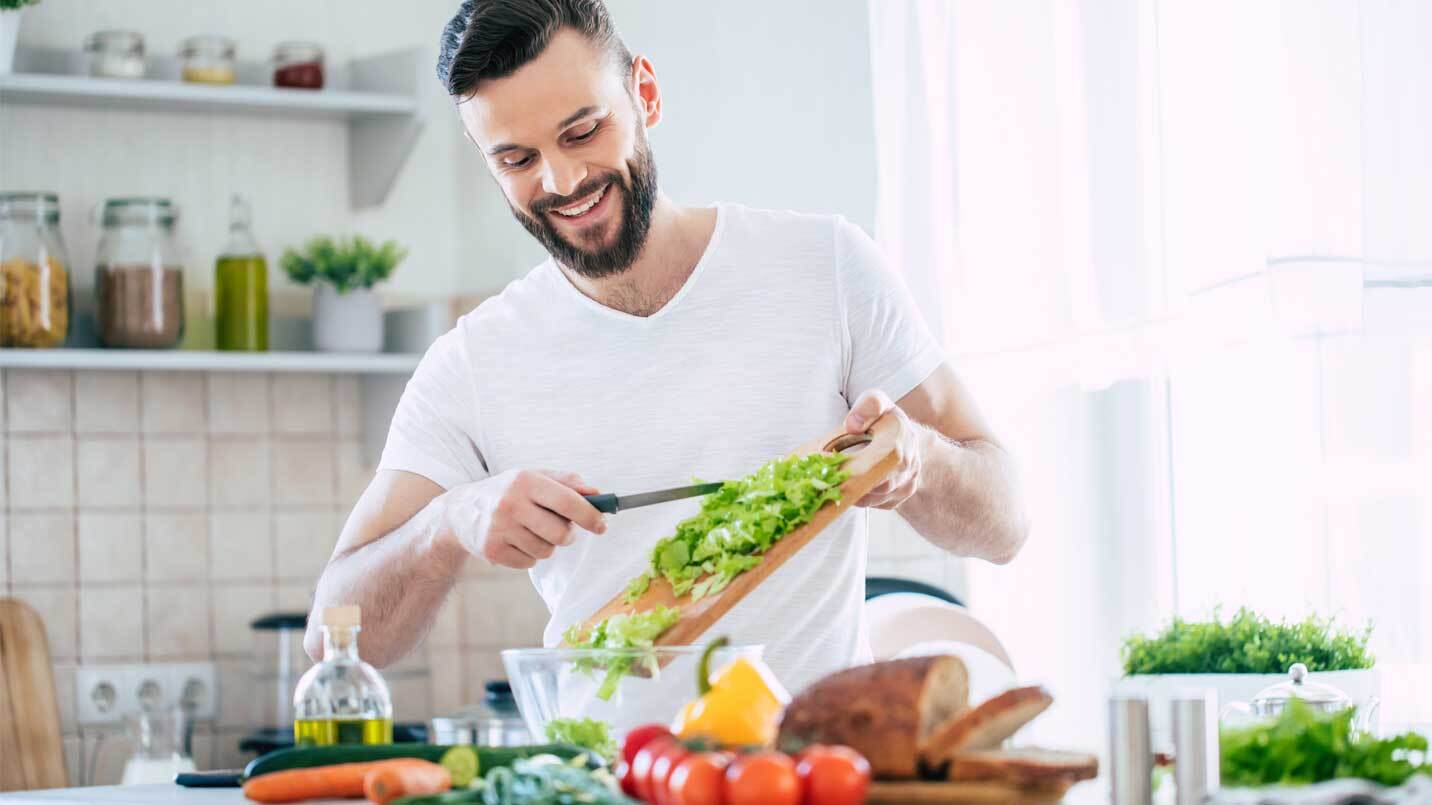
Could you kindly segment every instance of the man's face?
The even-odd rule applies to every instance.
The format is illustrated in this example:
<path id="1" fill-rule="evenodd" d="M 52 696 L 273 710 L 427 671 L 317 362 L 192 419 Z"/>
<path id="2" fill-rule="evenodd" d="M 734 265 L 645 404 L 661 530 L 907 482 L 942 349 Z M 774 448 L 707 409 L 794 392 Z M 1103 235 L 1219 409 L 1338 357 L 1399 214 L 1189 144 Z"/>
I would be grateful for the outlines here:
<path id="1" fill-rule="evenodd" d="M 656 175 L 645 133 L 646 120 L 639 116 L 636 100 L 608 56 L 572 30 L 559 31 L 539 57 L 506 78 L 484 81 L 472 98 L 458 105 L 469 138 L 481 149 L 517 220 L 562 264 L 592 279 L 619 273 L 631 265 L 644 245 L 656 196 Z"/>

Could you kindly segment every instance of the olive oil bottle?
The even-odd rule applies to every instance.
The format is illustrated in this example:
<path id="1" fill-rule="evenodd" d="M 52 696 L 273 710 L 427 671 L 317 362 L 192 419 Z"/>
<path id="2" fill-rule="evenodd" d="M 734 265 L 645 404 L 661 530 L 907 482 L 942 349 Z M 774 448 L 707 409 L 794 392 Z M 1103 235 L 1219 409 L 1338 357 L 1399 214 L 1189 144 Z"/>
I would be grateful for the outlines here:
<path id="1" fill-rule="evenodd" d="M 389 689 L 377 670 L 359 658 L 357 636 L 360 629 L 360 608 L 353 605 L 324 608 L 321 623 L 324 640 L 323 659 L 308 670 L 298 682 L 294 695 L 294 737 L 297 745 L 327 745 L 343 743 L 379 744 L 392 743 L 392 705 Z"/>
<path id="2" fill-rule="evenodd" d="M 234 195 L 231 201 L 230 216 L 230 237 L 223 253 L 217 258 L 215 273 L 215 344 L 218 350 L 267 351 L 269 343 L 268 292 L 266 261 L 251 231 L 251 209 L 240 196 Z"/>

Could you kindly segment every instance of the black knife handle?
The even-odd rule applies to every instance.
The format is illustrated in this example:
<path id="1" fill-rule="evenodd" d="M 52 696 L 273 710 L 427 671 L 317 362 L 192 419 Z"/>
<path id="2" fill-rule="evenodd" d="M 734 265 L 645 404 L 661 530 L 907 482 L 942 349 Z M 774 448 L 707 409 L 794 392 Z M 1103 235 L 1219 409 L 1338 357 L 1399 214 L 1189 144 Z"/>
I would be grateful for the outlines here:
<path id="1" fill-rule="evenodd" d="M 601 494 L 583 496 L 586 501 L 601 512 L 609 514 L 615 514 L 618 510 L 618 498 L 616 494 L 607 493 Z"/>
<path id="2" fill-rule="evenodd" d="M 175 781 L 180 786 L 191 788 L 218 788 L 241 787 L 242 770 L 234 769 L 202 772 L 182 772 L 177 774 Z"/>

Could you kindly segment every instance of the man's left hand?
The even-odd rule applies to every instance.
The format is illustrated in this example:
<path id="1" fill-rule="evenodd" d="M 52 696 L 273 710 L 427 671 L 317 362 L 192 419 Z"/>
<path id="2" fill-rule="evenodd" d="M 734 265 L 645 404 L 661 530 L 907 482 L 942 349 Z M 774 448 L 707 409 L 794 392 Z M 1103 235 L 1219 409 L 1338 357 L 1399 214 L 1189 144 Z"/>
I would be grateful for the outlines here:
<path id="1" fill-rule="evenodd" d="M 868 390 L 859 396 L 846 417 L 845 428 L 851 434 L 864 433 L 875 420 L 888 413 L 899 418 L 903 424 L 901 442 L 895 447 L 900 462 L 891 474 L 857 502 L 856 506 L 893 510 L 918 491 L 922 454 L 921 429 L 914 425 L 907 416 L 882 390 Z"/>

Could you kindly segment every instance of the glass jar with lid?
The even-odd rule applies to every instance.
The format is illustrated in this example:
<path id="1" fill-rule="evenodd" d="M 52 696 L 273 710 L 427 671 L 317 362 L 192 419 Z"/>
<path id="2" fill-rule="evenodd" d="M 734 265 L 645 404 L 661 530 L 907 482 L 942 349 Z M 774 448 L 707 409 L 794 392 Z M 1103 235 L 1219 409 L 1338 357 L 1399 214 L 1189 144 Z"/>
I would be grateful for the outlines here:
<path id="1" fill-rule="evenodd" d="M 84 50 L 89 58 L 89 72 L 93 77 L 138 79 L 145 76 L 145 48 L 143 36 L 137 32 L 117 30 L 106 30 L 92 33 L 84 42 Z"/>
<path id="2" fill-rule="evenodd" d="M 198 83 L 227 85 L 235 83 L 236 69 L 235 65 L 236 43 L 231 38 L 217 35 L 198 35 L 184 40 L 179 51 L 182 62 L 181 74 L 184 81 Z"/>
<path id="3" fill-rule="evenodd" d="M 133 348 L 164 348 L 176 346 L 183 334 L 184 320 L 182 257 L 175 233 L 177 211 L 168 198 L 113 198 L 105 202 L 102 217 L 103 230 L 97 250 L 95 283 L 96 327 L 99 339 L 105 346 Z"/>
<path id="4" fill-rule="evenodd" d="M 276 47 L 273 58 L 274 66 L 273 84 L 278 87 L 320 90 L 324 84 L 324 51 L 321 45 L 312 42 L 290 41 L 281 43 Z"/>
<path id="5" fill-rule="evenodd" d="M 35 192 L 0 193 L 0 347 L 58 347 L 66 340 L 70 323 L 71 291 L 69 263 L 59 229 L 59 204 L 56 194 Z"/>

